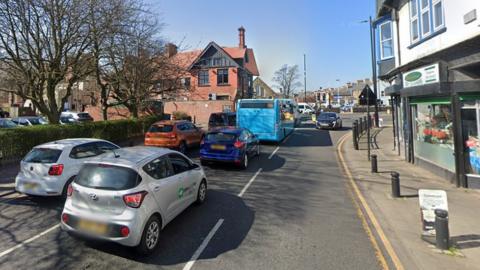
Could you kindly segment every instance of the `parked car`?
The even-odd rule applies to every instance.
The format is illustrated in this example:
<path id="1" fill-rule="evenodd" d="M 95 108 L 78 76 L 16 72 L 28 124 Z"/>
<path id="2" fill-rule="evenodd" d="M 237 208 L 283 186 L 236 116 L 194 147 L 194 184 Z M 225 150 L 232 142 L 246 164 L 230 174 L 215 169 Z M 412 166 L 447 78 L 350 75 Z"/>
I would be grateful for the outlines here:
<path id="1" fill-rule="evenodd" d="M 0 118 L 6 118 L 10 117 L 10 113 L 6 111 L 4 111 L 4 110 L 0 108 Z"/>
<path id="2" fill-rule="evenodd" d="M 233 163 L 242 168 L 247 168 L 251 157 L 260 155 L 260 143 L 259 138 L 247 129 L 243 128 L 235 128 L 232 127 L 228 128 L 221 128 L 207 133 L 201 145 L 200 152 L 200 156 L 201 164 L 204 165 L 210 162 L 224 162 Z"/>
<path id="3" fill-rule="evenodd" d="M 219 113 L 212 113 L 209 118 L 208 126 L 208 130 L 214 129 L 215 128 L 232 126 L 232 127 L 236 126 L 236 113 L 234 112 L 223 112 Z"/>
<path id="4" fill-rule="evenodd" d="M 65 123 L 82 122 L 89 122 L 93 121 L 93 118 L 86 112 L 76 112 L 64 111 L 66 112 L 62 112 L 60 116 L 61 120 L 61 122 Z M 62 117 L 65 120 L 67 121 L 62 121 Z"/>
<path id="5" fill-rule="evenodd" d="M 0 129 L 13 128 L 17 127 L 17 125 L 12 121 L 10 119 L 0 118 Z"/>
<path id="6" fill-rule="evenodd" d="M 199 145 L 204 135 L 204 131 L 188 121 L 182 120 L 163 120 L 153 124 L 149 129 L 145 135 L 145 140 L 144 142 L 145 146 L 156 146 L 177 149 L 184 154 L 191 146 Z"/>
<path id="7" fill-rule="evenodd" d="M 303 114 L 311 114 L 315 112 L 314 108 L 309 105 L 310 104 L 304 103 L 298 103 L 298 111 Z"/>
<path id="8" fill-rule="evenodd" d="M 328 128 L 333 129 L 337 129 L 342 128 L 343 125 L 341 117 L 337 113 L 331 112 L 323 112 L 318 115 L 316 119 L 316 127 L 320 129 Z"/>
<path id="9" fill-rule="evenodd" d="M 178 152 L 162 148 L 148 147 L 134 147 L 120 149 L 114 153 L 101 156 L 96 160 L 87 162 L 68 189 L 67 197 L 61 217 L 61 226 L 63 230 L 90 238 L 106 240 L 130 247 L 135 247 L 141 254 L 149 254 L 157 247 L 160 237 L 160 232 L 165 226 L 190 205 L 196 202 L 200 204 L 205 201 L 207 193 L 207 179 L 201 166 L 193 162 L 189 158 Z"/>
<path id="10" fill-rule="evenodd" d="M 12 121 L 16 124 L 20 126 L 29 126 L 40 125 L 44 125 L 48 124 L 48 120 L 47 122 L 43 117 L 37 116 L 24 116 L 26 117 L 22 117 L 12 118 Z"/>
<path id="11" fill-rule="evenodd" d="M 66 139 L 47 143 L 34 147 L 24 158 L 21 162 L 20 166 L 20 170 L 15 180 L 15 188 L 18 192 L 30 195 L 43 196 L 66 196 L 67 187 L 78 173 L 84 162 L 101 154 L 119 149 L 119 147 L 111 142 L 97 139 Z"/>

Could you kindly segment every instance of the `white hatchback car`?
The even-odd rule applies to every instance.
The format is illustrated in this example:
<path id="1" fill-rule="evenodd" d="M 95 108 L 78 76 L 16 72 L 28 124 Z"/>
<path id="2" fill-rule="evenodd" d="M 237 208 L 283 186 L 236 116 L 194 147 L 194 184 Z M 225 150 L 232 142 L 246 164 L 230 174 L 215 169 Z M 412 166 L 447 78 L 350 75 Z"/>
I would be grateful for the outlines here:
<path id="1" fill-rule="evenodd" d="M 132 147 L 120 149 L 114 153 L 99 156 L 96 160 L 86 162 L 72 184 L 68 187 L 67 198 L 61 218 L 61 227 L 65 230 L 85 237 L 115 242 L 126 246 L 135 247 L 140 254 L 149 254 L 155 249 L 158 243 L 160 231 L 172 220 L 192 203 L 203 203 L 206 198 L 207 188 L 207 182 L 205 174 L 201 166 L 192 162 L 189 158 L 178 152 L 163 148 L 149 147 Z"/>
<path id="2" fill-rule="evenodd" d="M 15 187 L 16 191 L 29 195 L 44 196 L 66 196 L 67 187 L 78 173 L 84 161 L 119 148 L 120 147 L 108 141 L 96 139 L 67 139 L 47 143 L 34 147 L 24 158 L 21 162 L 20 169 L 15 181 Z"/>

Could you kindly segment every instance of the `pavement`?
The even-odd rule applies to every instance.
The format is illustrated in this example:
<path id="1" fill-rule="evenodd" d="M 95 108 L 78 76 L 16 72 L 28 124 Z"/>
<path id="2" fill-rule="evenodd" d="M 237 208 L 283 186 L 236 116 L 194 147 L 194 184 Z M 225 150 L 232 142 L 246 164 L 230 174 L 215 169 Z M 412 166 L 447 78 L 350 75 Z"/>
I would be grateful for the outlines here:
<path id="1" fill-rule="evenodd" d="M 378 148 L 373 147 L 372 154 L 378 154 L 378 173 L 373 175 L 370 171 L 370 163 L 367 159 L 366 138 L 362 138 L 359 151 L 353 150 L 353 144 L 351 136 L 347 135 L 345 141 L 340 150 L 344 157 L 346 166 L 360 192 L 364 198 L 385 237 L 380 236 L 379 230 L 375 229 L 375 237 L 381 245 L 382 250 L 386 251 L 389 244 L 393 249 L 393 255 L 398 257 L 400 263 L 396 269 L 480 269 L 480 216 L 477 208 L 480 203 L 480 191 L 458 188 L 426 170 L 406 162 L 393 150 L 392 133 L 391 126 L 381 129 L 373 130 L 371 134 L 376 134 L 376 141 Z M 442 253 L 432 245 L 420 239 L 421 231 L 420 211 L 418 199 L 418 189 L 441 189 L 447 192 L 448 199 L 450 236 L 453 243 L 452 252 Z M 396 171 L 400 173 L 402 198 L 391 198 L 390 171 Z M 392 266 L 391 256 L 386 258 Z M 370 227 L 375 222 L 370 221 Z"/>
<path id="2" fill-rule="evenodd" d="M 71 237 L 57 227 L 64 202 L 57 198 L 41 198 L 29 197 L 19 194 L 0 196 L 0 269 L 218 269 L 383 269 L 376 248 L 373 244 L 342 170 L 336 158 L 337 144 L 344 135 L 349 133 L 349 126 L 354 115 L 346 115 L 343 130 L 316 130 L 311 123 L 305 123 L 280 144 L 264 144 L 259 158 L 250 161 L 249 169 L 239 170 L 230 166 L 219 166 L 205 167 L 209 183 L 208 199 L 202 206 L 191 206 L 165 227 L 161 234 L 160 245 L 154 254 L 148 257 L 141 257 L 128 248 L 114 244 L 88 241 Z M 198 162 L 198 149 L 193 149 L 189 155 Z M 0 168 L 1 176 L 6 168 Z"/>

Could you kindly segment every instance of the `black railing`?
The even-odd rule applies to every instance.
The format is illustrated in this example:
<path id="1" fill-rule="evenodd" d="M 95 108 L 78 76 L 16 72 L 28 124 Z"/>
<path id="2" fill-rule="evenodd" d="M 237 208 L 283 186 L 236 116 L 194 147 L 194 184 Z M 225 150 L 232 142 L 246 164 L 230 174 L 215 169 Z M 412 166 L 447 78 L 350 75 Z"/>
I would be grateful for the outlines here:
<path id="1" fill-rule="evenodd" d="M 353 142 L 355 150 L 359 150 L 359 141 L 362 136 L 366 133 L 368 129 L 372 127 L 372 119 L 370 119 L 365 116 L 364 116 L 353 122 L 352 133 Z"/>

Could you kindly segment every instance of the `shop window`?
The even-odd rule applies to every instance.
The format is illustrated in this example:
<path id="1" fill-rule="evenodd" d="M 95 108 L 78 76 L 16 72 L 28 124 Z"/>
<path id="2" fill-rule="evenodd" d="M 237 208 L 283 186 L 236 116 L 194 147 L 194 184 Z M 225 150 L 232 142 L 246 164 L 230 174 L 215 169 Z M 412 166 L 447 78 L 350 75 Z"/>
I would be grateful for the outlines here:
<path id="1" fill-rule="evenodd" d="M 439 166 L 453 172 L 455 171 L 454 160 L 453 129 L 451 108 L 451 104 L 438 104 L 420 103 L 413 106 L 415 121 L 415 142 L 414 147 L 416 156 Z"/>
<path id="2" fill-rule="evenodd" d="M 464 140 L 466 150 L 465 154 L 466 166 L 467 173 L 479 175 L 480 173 L 480 149 L 479 126 L 480 104 L 478 101 L 470 101 L 464 103 L 461 112 L 463 140 Z"/>

